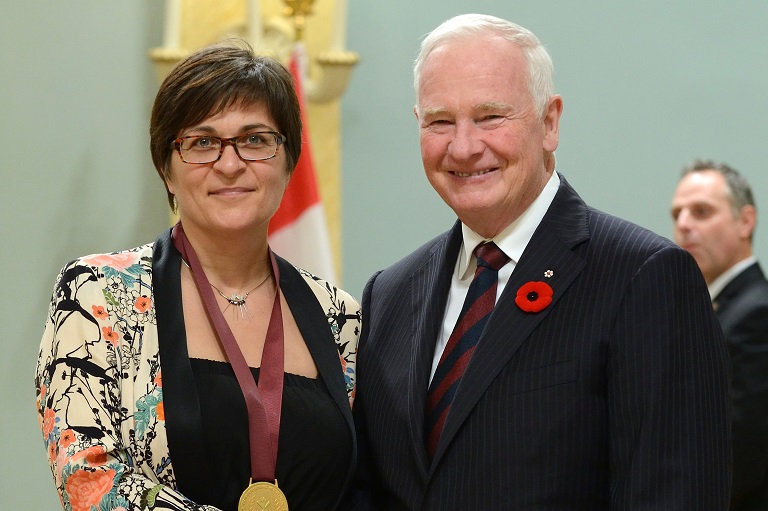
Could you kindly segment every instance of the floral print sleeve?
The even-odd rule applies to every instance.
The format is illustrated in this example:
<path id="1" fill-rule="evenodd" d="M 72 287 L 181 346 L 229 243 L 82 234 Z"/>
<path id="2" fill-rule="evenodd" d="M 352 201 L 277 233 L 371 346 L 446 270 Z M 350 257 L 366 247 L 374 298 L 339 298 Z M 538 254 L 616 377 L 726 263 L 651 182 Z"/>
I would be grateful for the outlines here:
<path id="1" fill-rule="evenodd" d="M 63 508 L 68 511 L 149 510 L 211 510 L 215 509 L 194 504 L 174 490 L 175 481 L 167 450 L 164 422 L 162 385 L 151 279 L 151 244 L 130 251 L 84 257 L 65 266 L 57 279 L 40 348 L 35 378 L 38 416 L 53 476 Z"/>
<path id="2" fill-rule="evenodd" d="M 337 346 L 350 406 L 354 403 L 356 384 L 356 359 L 359 336 L 361 332 L 362 312 L 360 304 L 349 294 L 326 281 L 298 267 L 297 269 L 308 284 L 325 313 L 328 324 Z"/>

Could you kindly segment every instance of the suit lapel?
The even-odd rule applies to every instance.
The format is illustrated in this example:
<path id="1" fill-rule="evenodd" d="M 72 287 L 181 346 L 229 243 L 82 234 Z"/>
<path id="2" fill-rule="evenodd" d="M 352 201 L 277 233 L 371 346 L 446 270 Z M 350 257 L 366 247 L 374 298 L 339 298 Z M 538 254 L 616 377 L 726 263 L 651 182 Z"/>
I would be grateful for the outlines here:
<path id="1" fill-rule="evenodd" d="M 584 267 L 585 261 L 573 252 L 573 247 L 588 238 L 585 204 L 561 176 L 561 185 L 556 196 L 517 264 L 484 330 L 463 376 L 444 426 L 433 462 L 435 466 L 469 414 L 494 380 L 537 326 L 554 310 L 559 300 Z M 544 281 L 553 288 L 553 299 L 551 304 L 539 313 L 526 313 L 515 304 L 516 291 L 524 284 L 531 281 Z M 552 271 L 552 277 L 544 277 L 548 270 Z"/>
<path id="2" fill-rule="evenodd" d="M 763 273 L 758 263 L 756 262 L 745 269 L 729 282 L 715 298 L 714 301 L 717 315 L 720 319 L 727 312 L 734 297 L 738 296 L 744 289 L 752 283 L 764 279 Z"/>
<path id="3" fill-rule="evenodd" d="M 411 439 L 422 476 L 426 478 L 430 462 L 427 455 L 425 445 L 425 403 L 436 341 L 438 339 L 451 282 L 451 278 L 462 239 L 460 222 L 456 222 L 454 226 L 434 247 L 424 265 L 418 268 L 411 278 L 409 296 L 411 301 L 412 329 L 413 348 L 411 358 L 410 377 L 408 389 L 408 399 Z"/>

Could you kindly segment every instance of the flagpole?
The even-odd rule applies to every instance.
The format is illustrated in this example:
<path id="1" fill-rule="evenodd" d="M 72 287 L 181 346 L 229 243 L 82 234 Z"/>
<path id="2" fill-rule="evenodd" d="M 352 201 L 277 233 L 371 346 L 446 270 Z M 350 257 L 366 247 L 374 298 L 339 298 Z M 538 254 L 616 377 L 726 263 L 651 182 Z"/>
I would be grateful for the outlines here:
<path id="1" fill-rule="evenodd" d="M 255 51 L 260 46 L 261 42 L 262 23 L 261 18 L 261 9 L 259 0 L 249 0 L 248 5 L 248 26 L 249 42 Z"/>
<path id="2" fill-rule="evenodd" d="M 165 49 L 178 49 L 180 45 L 181 5 L 181 0 L 166 0 L 165 9 L 164 46 Z"/>
<path id="3" fill-rule="evenodd" d="M 347 16 L 347 0 L 336 0 L 335 5 L 335 13 L 333 29 L 333 37 L 330 49 L 332 51 L 344 51 L 345 47 L 346 26 L 347 22 L 346 18 Z"/>

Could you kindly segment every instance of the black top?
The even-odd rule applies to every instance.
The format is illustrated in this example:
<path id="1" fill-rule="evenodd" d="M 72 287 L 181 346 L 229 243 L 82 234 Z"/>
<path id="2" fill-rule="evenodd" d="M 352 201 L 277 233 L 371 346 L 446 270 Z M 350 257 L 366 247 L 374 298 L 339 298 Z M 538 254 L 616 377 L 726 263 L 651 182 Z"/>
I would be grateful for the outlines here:
<path id="1" fill-rule="evenodd" d="M 276 475 L 279 486 L 286 496 L 290 511 L 318 510 L 325 511 L 331 509 L 344 488 L 352 446 L 351 434 L 342 415 L 322 381 L 292 374 L 285 374 Z M 215 506 L 225 511 L 236 511 L 239 498 L 248 484 L 250 475 L 250 462 L 247 411 L 242 393 L 231 366 L 227 363 L 197 359 L 190 359 L 200 402 L 204 445 L 200 447 L 207 465 L 199 468 L 209 483 L 186 493 L 193 501 Z M 254 377 L 258 378 L 259 369 L 252 369 Z"/>
<path id="2" fill-rule="evenodd" d="M 197 378 L 188 352 L 182 300 L 180 270 L 182 265 L 181 256 L 172 244 L 169 228 L 156 241 L 153 248 L 152 284 L 154 293 L 163 384 L 162 388 L 168 449 L 167 463 L 172 463 L 172 477 L 159 473 L 160 483 L 169 484 L 184 496 L 200 504 L 214 504 L 222 500 L 222 485 L 213 481 L 230 480 L 234 459 L 224 454 L 237 452 L 240 460 L 249 460 L 245 404 L 233 373 L 229 372 L 234 390 L 227 394 L 240 412 L 232 414 L 235 418 L 221 417 L 214 429 L 208 424 L 211 414 L 210 407 L 225 399 L 222 391 L 208 388 L 212 385 Z M 318 425 L 314 408 L 319 405 L 329 417 L 335 417 L 332 437 L 320 434 L 318 429 L 308 441 L 300 431 L 301 445 L 291 438 L 296 434 L 284 433 L 279 446 L 277 474 L 281 487 L 317 488 L 329 484 L 324 490 L 327 502 L 333 494 L 339 500 L 346 490 L 343 484 L 326 483 L 328 467 L 318 461 L 328 458 L 320 449 L 326 446 L 333 452 L 338 465 L 333 471 L 345 472 L 348 480 L 354 472 L 356 445 L 347 385 L 339 357 L 343 345 L 337 343 L 332 329 L 343 327 L 345 303 L 327 283 L 329 298 L 320 300 L 303 275 L 287 261 L 276 255 L 280 273 L 280 287 L 319 373 L 318 382 L 322 382 L 322 392 L 313 393 L 313 399 L 287 397 L 294 394 L 287 383 L 284 389 L 283 409 L 289 423 Z M 324 501 L 312 502 L 312 507 L 303 507 L 299 503 L 316 498 L 310 491 L 305 496 L 295 495 L 299 502 L 289 502 L 291 511 L 299 509 L 334 509 Z M 226 452 L 217 450 L 216 441 L 225 443 Z M 247 485 L 249 469 L 242 468 L 243 480 Z M 224 462 L 215 460 L 208 454 L 212 449 Z M 241 448 L 230 445 L 237 435 Z M 282 469 L 285 459 L 292 470 Z M 303 481 L 304 472 L 308 472 L 310 477 Z M 284 425 L 282 430 L 296 431 Z M 218 475 L 226 469 L 227 476 Z M 313 407 L 311 414 L 304 408 Z M 292 454 L 281 454 L 287 450 Z"/>

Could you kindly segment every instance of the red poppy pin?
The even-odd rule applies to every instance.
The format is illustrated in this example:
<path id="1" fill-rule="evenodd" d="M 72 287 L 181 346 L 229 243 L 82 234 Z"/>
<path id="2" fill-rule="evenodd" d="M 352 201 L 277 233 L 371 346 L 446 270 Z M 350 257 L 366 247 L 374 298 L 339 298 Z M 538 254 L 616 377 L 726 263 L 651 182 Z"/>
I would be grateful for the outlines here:
<path id="1" fill-rule="evenodd" d="M 525 284 L 519 288 L 516 295 L 515 302 L 519 308 L 526 312 L 536 313 L 542 311 L 552 302 L 553 290 L 547 283 L 540 281 L 532 281 Z"/>

